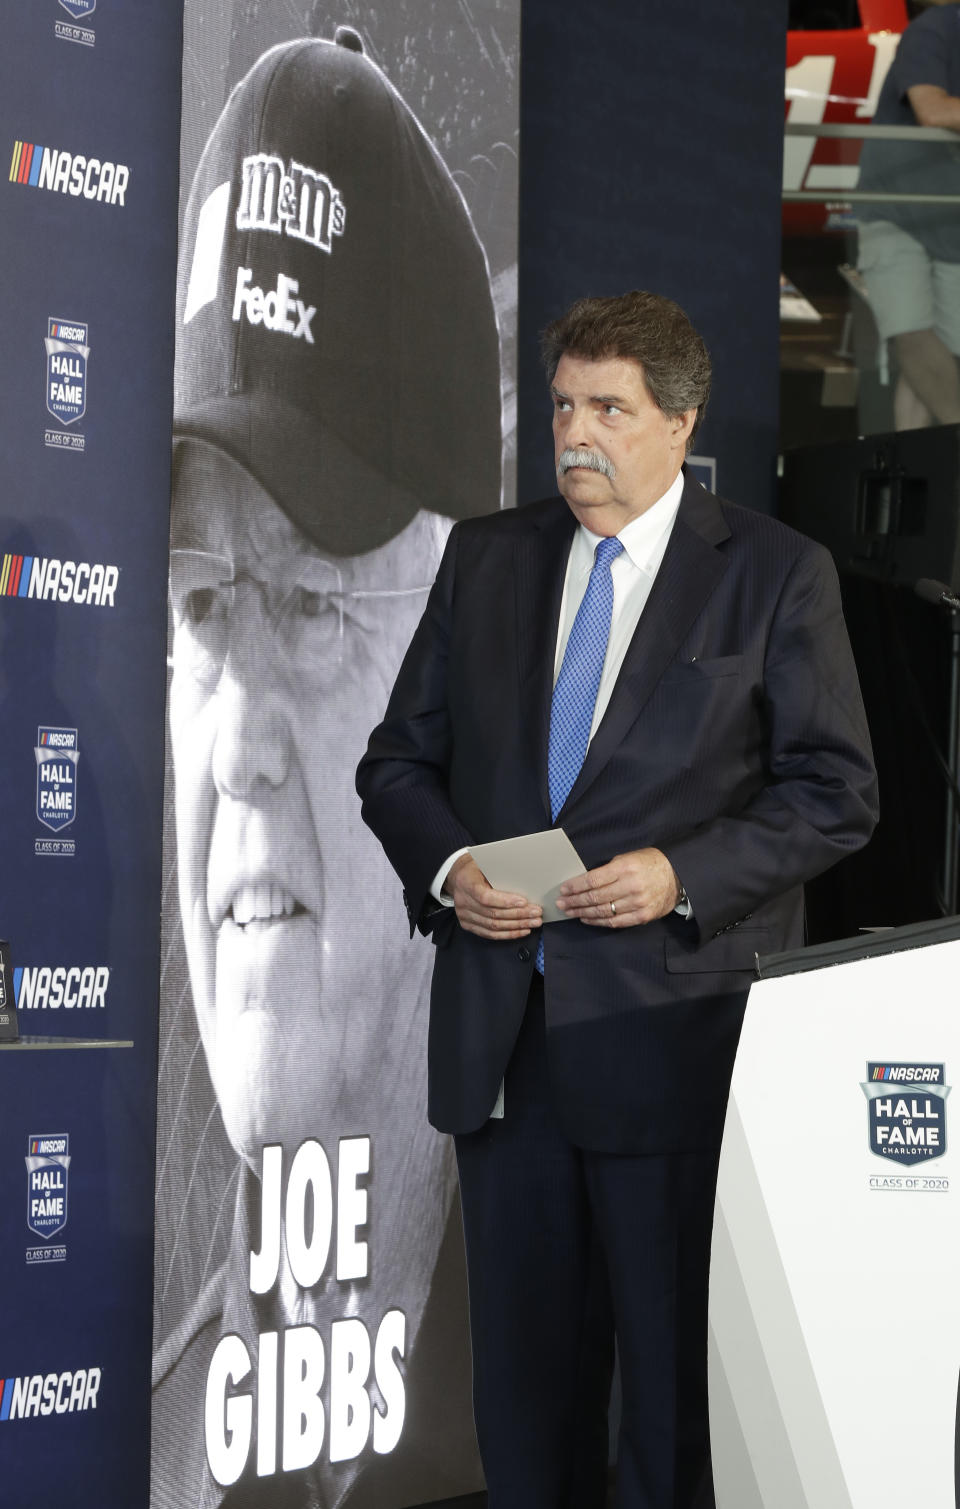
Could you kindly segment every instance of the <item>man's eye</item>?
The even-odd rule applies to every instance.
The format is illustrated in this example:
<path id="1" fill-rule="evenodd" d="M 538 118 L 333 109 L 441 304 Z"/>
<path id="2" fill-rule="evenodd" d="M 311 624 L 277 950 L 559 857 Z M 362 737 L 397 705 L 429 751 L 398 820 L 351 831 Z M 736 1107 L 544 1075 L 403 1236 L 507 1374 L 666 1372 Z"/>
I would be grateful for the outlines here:
<path id="1" fill-rule="evenodd" d="M 332 623 L 338 619 L 338 610 L 332 601 L 328 592 L 313 590 L 303 585 L 296 589 L 292 605 L 296 614 L 301 618 L 317 621 L 328 615 Z"/>
<path id="2" fill-rule="evenodd" d="M 288 601 L 287 613 L 291 630 L 299 625 L 301 633 L 308 636 L 311 645 L 316 649 L 341 633 L 342 615 L 340 606 L 331 596 L 329 590 L 318 591 L 301 584 Z"/>
<path id="3" fill-rule="evenodd" d="M 558 412 L 566 412 L 570 410 L 571 406 L 569 402 L 565 400 L 557 399 L 555 401 L 555 407 Z"/>
<path id="4" fill-rule="evenodd" d="M 319 617 L 323 611 L 325 603 L 320 593 L 303 588 L 299 588 L 297 593 L 296 606 L 298 613 L 303 617 L 315 619 Z"/>
<path id="5" fill-rule="evenodd" d="M 610 417 L 621 412 L 619 406 L 612 404 L 603 404 L 603 414 Z"/>

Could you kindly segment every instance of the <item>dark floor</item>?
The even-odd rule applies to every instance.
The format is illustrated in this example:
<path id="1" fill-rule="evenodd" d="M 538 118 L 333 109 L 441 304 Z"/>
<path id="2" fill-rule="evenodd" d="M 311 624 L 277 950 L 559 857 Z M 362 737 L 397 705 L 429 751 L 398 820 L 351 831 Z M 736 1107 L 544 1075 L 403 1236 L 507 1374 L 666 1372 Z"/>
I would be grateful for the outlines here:
<path id="1" fill-rule="evenodd" d="M 487 1503 L 487 1496 L 485 1492 L 439 1501 L 434 1501 L 428 1505 L 412 1506 L 412 1509 L 486 1509 Z M 611 1478 L 608 1495 L 608 1505 L 612 1509 L 614 1489 L 615 1485 L 611 1471 Z"/>
<path id="2" fill-rule="evenodd" d="M 416 1509 L 486 1509 L 488 1495 L 484 1492 L 440 1501 L 435 1501 L 428 1505 L 416 1506 Z"/>

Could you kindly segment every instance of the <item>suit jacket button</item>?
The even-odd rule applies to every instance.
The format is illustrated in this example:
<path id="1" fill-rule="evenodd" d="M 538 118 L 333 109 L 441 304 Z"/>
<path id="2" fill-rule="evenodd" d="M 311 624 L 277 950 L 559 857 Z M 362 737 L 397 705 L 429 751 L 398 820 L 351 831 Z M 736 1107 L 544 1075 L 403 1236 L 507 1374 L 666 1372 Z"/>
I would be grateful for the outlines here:
<path id="1" fill-rule="evenodd" d="M 522 945 L 517 951 L 517 956 L 520 962 L 525 963 L 529 962 L 531 955 L 530 949 Z"/>

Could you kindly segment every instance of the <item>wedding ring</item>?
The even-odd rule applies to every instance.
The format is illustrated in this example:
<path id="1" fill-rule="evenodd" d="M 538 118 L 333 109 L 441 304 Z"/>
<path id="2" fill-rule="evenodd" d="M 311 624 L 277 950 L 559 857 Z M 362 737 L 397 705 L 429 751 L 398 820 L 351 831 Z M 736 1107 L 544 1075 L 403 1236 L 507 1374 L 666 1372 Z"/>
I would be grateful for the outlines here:
<path id="1" fill-rule="evenodd" d="M 615 901 L 611 901 L 610 906 L 612 915 L 616 916 L 616 905 Z"/>

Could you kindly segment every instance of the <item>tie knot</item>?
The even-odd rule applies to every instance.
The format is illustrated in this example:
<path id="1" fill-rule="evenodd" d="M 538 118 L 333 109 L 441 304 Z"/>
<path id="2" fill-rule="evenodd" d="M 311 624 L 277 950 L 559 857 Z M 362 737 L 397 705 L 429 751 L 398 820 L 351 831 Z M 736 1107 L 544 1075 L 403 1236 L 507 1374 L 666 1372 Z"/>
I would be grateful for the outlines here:
<path id="1" fill-rule="evenodd" d="M 616 536 L 602 539 L 595 550 L 595 564 L 609 566 L 612 562 L 624 549 L 622 542 Z"/>

